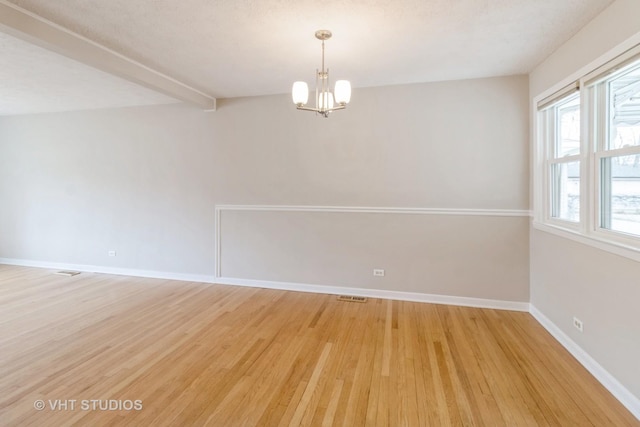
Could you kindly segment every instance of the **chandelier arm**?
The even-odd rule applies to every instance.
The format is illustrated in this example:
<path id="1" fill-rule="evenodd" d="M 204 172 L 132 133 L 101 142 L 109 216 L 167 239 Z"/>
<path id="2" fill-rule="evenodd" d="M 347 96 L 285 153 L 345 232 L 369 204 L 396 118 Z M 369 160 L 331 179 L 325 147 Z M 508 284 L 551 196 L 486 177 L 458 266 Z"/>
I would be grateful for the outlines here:
<path id="1" fill-rule="evenodd" d="M 297 106 L 296 104 L 296 108 L 300 110 L 316 112 L 318 113 L 325 112 L 330 112 L 338 110 L 346 109 L 346 105 L 340 105 L 335 107 L 323 109 L 321 108 L 314 108 L 303 106 Z"/>
<path id="2" fill-rule="evenodd" d="M 296 107 L 298 110 L 309 111 L 318 113 L 322 111 L 321 110 L 317 108 L 314 108 L 302 106 L 296 106 Z"/>
<path id="3" fill-rule="evenodd" d="M 346 109 L 346 105 L 339 105 L 341 106 L 333 107 L 325 111 L 330 112 L 338 110 Z"/>

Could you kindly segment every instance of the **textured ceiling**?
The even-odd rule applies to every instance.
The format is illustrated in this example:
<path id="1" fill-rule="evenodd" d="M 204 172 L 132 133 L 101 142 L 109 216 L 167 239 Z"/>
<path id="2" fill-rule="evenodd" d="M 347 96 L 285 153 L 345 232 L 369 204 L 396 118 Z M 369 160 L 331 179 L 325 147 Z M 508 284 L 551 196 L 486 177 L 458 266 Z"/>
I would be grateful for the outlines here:
<path id="1" fill-rule="evenodd" d="M 334 35 L 327 43 L 327 61 L 333 79 L 346 78 L 356 87 L 484 77 L 527 73 L 613 1 L 610 0 L 235 0 L 8 0 L 11 2 L 213 96 L 222 98 L 289 92 L 293 80 L 306 80 L 311 84 L 320 61 L 320 44 L 313 36 L 316 29 L 330 29 Z"/>
<path id="2" fill-rule="evenodd" d="M 105 73 L 0 32 L 0 115 L 35 113 L 141 105 L 163 104 L 179 102 L 174 99 Z"/>

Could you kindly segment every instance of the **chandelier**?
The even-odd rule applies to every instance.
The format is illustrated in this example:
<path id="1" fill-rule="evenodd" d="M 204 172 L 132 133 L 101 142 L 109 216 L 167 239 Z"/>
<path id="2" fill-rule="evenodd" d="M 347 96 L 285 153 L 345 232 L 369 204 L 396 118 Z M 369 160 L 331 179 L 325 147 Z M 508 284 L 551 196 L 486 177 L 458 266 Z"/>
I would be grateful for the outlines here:
<path id="1" fill-rule="evenodd" d="M 332 37 L 332 33 L 327 30 L 318 30 L 315 34 L 316 38 L 322 41 L 322 61 L 321 70 L 316 70 L 315 108 L 306 106 L 309 96 L 309 89 L 307 83 L 302 81 L 297 81 L 293 84 L 292 93 L 292 98 L 297 109 L 307 111 L 315 112 L 327 118 L 332 111 L 345 109 L 350 100 L 351 94 L 351 86 L 348 80 L 340 80 L 336 81 L 333 94 L 330 90 L 329 73 L 329 69 L 325 69 L 324 50 L 325 41 Z"/>

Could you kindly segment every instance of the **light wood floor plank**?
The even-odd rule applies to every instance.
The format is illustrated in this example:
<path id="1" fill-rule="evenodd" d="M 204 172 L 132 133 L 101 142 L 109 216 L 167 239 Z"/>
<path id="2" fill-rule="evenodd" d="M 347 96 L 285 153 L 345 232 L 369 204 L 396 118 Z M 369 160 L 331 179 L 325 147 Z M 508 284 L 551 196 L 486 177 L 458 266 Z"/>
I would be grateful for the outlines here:
<path id="1" fill-rule="evenodd" d="M 0 426 L 29 426 L 88 425 L 95 426 L 234 425 L 455 426 L 461 425 L 484 426 L 640 426 L 639 422 L 527 313 L 372 299 L 365 303 L 339 302 L 336 296 L 85 273 L 72 277 L 57 276 L 50 270 L 0 265 Z M 93 398 L 103 402 L 142 400 L 142 410 L 85 410 L 79 404 Z M 57 400 L 77 400 L 75 409 L 54 410 L 50 405 Z M 46 409 L 36 410 L 33 403 L 42 398 Z"/>

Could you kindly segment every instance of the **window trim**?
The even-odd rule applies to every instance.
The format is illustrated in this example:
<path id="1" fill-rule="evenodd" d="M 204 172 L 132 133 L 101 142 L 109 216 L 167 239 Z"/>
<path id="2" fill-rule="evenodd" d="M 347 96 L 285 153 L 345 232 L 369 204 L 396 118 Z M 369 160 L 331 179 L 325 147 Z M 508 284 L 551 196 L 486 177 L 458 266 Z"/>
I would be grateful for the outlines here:
<path id="1" fill-rule="evenodd" d="M 553 165 L 567 163 L 580 162 L 580 218 L 582 218 L 582 204 L 583 148 L 581 143 L 579 154 L 557 157 L 556 150 L 559 137 L 559 128 L 557 124 L 557 114 L 556 106 L 575 96 L 575 92 L 579 90 L 579 82 L 575 82 L 537 103 L 536 117 L 540 123 L 540 132 L 544 166 L 543 177 L 544 185 L 542 189 L 543 205 L 543 214 L 544 222 L 560 228 L 564 228 L 576 231 L 581 229 L 582 220 L 574 221 L 553 216 L 554 207 L 552 185 Z M 583 128 L 581 119 L 581 133 Z"/>
<path id="2" fill-rule="evenodd" d="M 602 226 L 603 212 L 604 207 L 602 202 L 604 189 L 602 164 L 603 159 L 617 157 L 633 155 L 640 155 L 640 145 L 619 148 L 609 149 L 610 124 L 609 119 L 610 115 L 609 90 L 607 82 L 615 78 L 629 65 L 635 63 L 640 64 L 640 47 L 629 50 L 617 58 L 611 69 L 602 71 L 598 77 L 589 79 L 585 76 L 585 92 L 590 93 L 590 99 L 583 105 L 595 107 L 595 111 L 591 111 L 586 120 L 588 128 L 589 142 L 589 150 L 592 154 L 589 158 L 589 171 L 593 179 L 593 185 L 591 193 L 592 199 L 592 211 L 589 220 L 589 231 L 600 239 L 609 240 L 624 245 L 640 249 L 640 236 L 629 234 L 621 231 L 609 229 Z"/>
<path id="3" fill-rule="evenodd" d="M 556 207 L 553 200 L 556 196 L 554 193 L 555 188 L 552 183 L 555 165 L 574 163 L 578 162 L 582 170 L 582 162 L 581 164 L 582 156 L 580 155 L 573 155 L 571 156 L 567 156 L 560 158 L 551 159 L 547 160 L 547 166 L 546 171 L 548 178 L 549 185 L 545 189 L 547 194 L 546 197 L 548 205 L 545 211 L 547 220 L 551 222 L 556 222 L 559 224 L 563 224 L 570 228 L 579 228 L 582 219 L 575 221 L 567 219 L 564 219 L 558 216 L 554 216 L 553 212 Z M 580 218 L 582 218 L 582 200 L 580 200 Z M 580 190 L 582 190 L 582 173 L 580 176 Z M 580 198 L 582 198 L 582 194 L 580 194 Z"/>
<path id="4" fill-rule="evenodd" d="M 628 246 L 637 247 L 640 252 L 640 236 L 633 235 L 620 231 L 609 229 L 602 227 L 602 195 L 600 191 L 594 191 L 595 200 L 593 205 L 594 211 L 593 219 L 594 225 L 593 230 L 593 234 L 603 239 L 609 239 Z M 601 188 L 598 183 L 602 183 L 602 168 L 598 166 L 604 158 L 618 157 L 632 155 L 640 155 L 640 145 L 633 147 L 628 147 L 612 150 L 602 151 L 594 153 L 593 158 L 593 174 L 596 190 Z"/>
<path id="5" fill-rule="evenodd" d="M 541 111 L 546 109 L 552 105 L 557 103 L 561 100 L 568 97 L 574 93 L 580 90 L 580 81 L 575 81 L 561 89 L 557 91 L 536 103 L 538 111 Z"/>
<path id="6" fill-rule="evenodd" d="M 599 82 L 613 77 L 619 70 L 640 59 L 640 33 L 622 43 L 551 88 L 532 99 L 532 135 L 533 139 L 532 160 L 532 176 L 533 228 L 556 235 L 640 262 L 640 237 L 600 227 L 600 202 L 598 169 L 595 163 L 604 157 L 609 157 L 617 153 L 630 154 L 640 154 L 640 146 L 606 151 L 604 155 L 595 146 L 596 141 L 605 141 L 598 133 L 606 132 L 605 126 L 590 129 L 594 114 L 603 115 L 607 111 L 594 105 L 594 101 L 605 97 L 596 97 L 595 90 Z M 541 107 L 548 107 L 550 103 L 555 103 L 566 95 L 577 80 L 580 89 L 581 115 L 581 152 L 579 156 L 580 166 L 580 222 L 577 227 L 567 221 L 549 217 L 551 200 L 547 197 L 550 191 L 550 158 L 548 148 L 547 122 L 546 115 L 541 114 Z"/>

